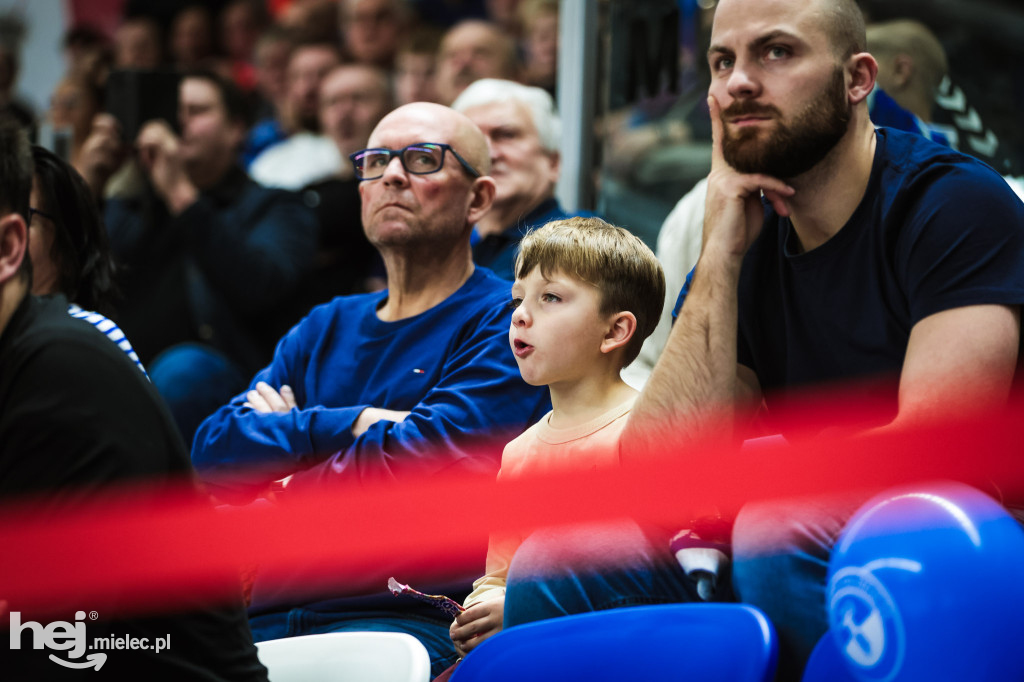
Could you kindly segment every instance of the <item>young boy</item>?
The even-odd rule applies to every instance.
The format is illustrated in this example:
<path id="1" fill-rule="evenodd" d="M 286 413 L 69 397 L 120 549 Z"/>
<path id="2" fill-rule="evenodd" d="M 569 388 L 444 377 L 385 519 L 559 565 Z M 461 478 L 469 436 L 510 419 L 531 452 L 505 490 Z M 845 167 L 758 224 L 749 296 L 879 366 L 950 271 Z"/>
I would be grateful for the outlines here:
<path id="1" fill-rule="evenodd" d="M 516 263 L 511 305 L 515 306 L 508 338 L 523 378 L 530 385 L 548 385 L 553 410 L 505 447 L 498 479 L 558 470 L 566 466 L 588 471 L 619 466 L 619 436 L 638 393 L 621 380 L 620 371 L 638 356 L 642 343 L 658 323 L 665 292 L 664 273 L 654 254 L 635 236 L 598 218 L 574 218 L 551 222 L 523 238 Z M 520 545 L 527 552 L 524 538 L 492 537 L 488 549 L 485 576 L 477 580 L 465 604 L 467 610 L 458 616 L 449 631 L 460 657 L 501 629 L 506 611 L 505 590 L 510 564 Z M 586 596 L 579 611 L 642 602 L 647 596 L 635 598 L 621 593 L 602 580 L 602 589 L 621 601 Z M 531 613 L 508 623 L 534 619 L 531 605 L 516 605 L 510 597 L 508 608 Z M 569 535 L 543 541 L 548 547 L 576 543 Z M 679 588 L 679 596 L 668 601 L 687 601 L 686 588 Z M 614 529 L 603 538 L 622 537 Z M 525 541 L 529 543 L 545 532 L 541 530 Z M 646 585 L 639 585 L 637 591 L 646 593 Z"/>

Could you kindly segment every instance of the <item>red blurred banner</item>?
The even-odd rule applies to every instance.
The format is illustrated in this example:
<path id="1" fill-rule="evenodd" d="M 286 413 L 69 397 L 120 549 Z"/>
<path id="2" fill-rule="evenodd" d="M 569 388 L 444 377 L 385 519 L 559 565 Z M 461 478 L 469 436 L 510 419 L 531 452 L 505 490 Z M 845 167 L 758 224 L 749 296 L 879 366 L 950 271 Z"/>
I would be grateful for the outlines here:
<path id="1" fill-rule="evenodd" d="M 213 509 L 185 487 L 157 498 L 143 490 L 113 490 L 56 517 L 48 501 L 22 504 L 0 508 L 0 597 L 12 609 L 34 614 L 73 604 L 125 613 L 171 609 L 182 596 L 217 598 L 236 586 L 240 570 L 257 565 L 269 575 L 297 566 L 321 572 L 337 585 L 378 585 L 383 592 L 388 575 L 376 576 L 397 557 L 416 566 L 418 575 L 398 576 L 411 583 L 453 572 L 482 574 L 481 544 L 494 531 L 526 531 L 541 526 L 626 517 L 663 526 L 680 526 L 715 509 L 730 514 L 748 500 L 878 489 L 919 480 L 954 479 L 976 486 L 1005 504 L 1024 499 L 1024 477 L 1019 460 L 1024 410 L 1018 401 L 1002 412 L 964 418 L 952 416 L 907 432 L 873 437 L 814 437 L 790 445 L 779 439 L 741 450 L 721 445 L 680 448 L 667 443 L 660 453 L 644 456 L 615 472 L 573 472 L 496 484 L 492 477 L 451 474 L 365 486 L 343 484 L 246 507 Z M 836 403 L 835 409 L 858 409 Z"/>

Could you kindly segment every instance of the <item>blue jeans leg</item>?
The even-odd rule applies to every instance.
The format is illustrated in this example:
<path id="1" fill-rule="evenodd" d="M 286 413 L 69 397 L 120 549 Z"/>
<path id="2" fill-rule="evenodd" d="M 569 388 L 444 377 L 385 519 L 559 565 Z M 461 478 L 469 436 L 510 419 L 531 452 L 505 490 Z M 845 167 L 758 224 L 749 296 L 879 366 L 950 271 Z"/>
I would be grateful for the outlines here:
<path id="1" fill-rule="evenodd" d="M 633 522 L 618 522 L 613 524 L 577 526 L 571 529 L 542 529 L 529 536 L 516 552 L 509 568 L 504 611 L 504 627 L 567 615 L 638 605 L 700 601 L 694 586 L 669 552 L 667 542 L 660 548 Z"/>
<path id="2" fill-rule="evenodd" d="M 187 343 L 173 346 L 160 353 L 147 368 L 152 382 L 165 401 L 177 424 L 187 446 L 191 447 L 195 432 L 203 420 L 247 387 L 247 380 L 235 363 L 223 354 L 211 347 L 200 344 Z"/>
<path id="3" fill-rule="evenodd" d="M 737 517 L 733 532 L 733 585 L 737 598 L 763 610 L 776 628 L 779 640 L 778 682 L 798 681 L 814 646 L 828 628 L 825 596 L 828 566 L 832 548 L 846 522 L 865 498 L 855 496 L 839 498 L 806 498 L 765 503 L 750 503 L 743 507 Z"/>

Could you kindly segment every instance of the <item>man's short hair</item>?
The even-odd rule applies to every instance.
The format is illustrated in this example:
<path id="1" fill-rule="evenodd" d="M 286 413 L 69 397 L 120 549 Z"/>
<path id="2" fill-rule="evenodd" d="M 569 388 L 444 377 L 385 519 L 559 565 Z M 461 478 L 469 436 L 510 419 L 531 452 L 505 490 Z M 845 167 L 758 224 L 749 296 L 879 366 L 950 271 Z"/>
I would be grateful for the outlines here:
<path id="1" fill-rule="evenodd" d="M 32 155 L 28 135 L 19 122 L 7 115 L 0 115 L 0 162 L 0 214 L 16 213 L 24 217 L 27 226 L 29 220 L 29 208 L 34 169 Z M 31 282 L 31 263 L 27 252 L 19 269 L 20 275 Z"/>
<path id="2" fill-rule="evenodd" d="M 194 69 L 185 73 L 183 79 L 194 79 L 203 80 L 213 85 L 217 90 L 226 112 L 228 119 L 242 124 L 245 128 L 249 128 L 253 122 L 253 109 L 250 102 L 238 87 L 232 81 L 209 69 Z"/>
<path id="3" fill-rule="evenodd" d="M 530 232 L 522 239 L 516 261 L 515 272 L 517 278 L 523 278 L 537 267 L 545 277 L 557 270 L 596 287 L 601 295 L 601 314 L 629 311 L 637 318 L 637 330 L 625 348 L 623 367 L 637 358 L 644 340 L 656 329 L 662 310 L 666 287 L 662 266 L 650 248 L 629 231 L 594 217 L 573 217 L 550 222 L 540 228 Z"/>
<path id="4" fill-rule="evenodd" d="M 485 78 L 474 81 L 452 103 L 452 108 L 463 113 L 468 109 L 498 102 L 517 101 L 527 106 L 543 147 L 548 151 L 559 152 L 561 133 L 561 125 L 559 116 L 556 110 L 554 100 L 548 92 L 540 88 L 500 79 Z"/>
<path id="5" fill-rule="evenodd" d="M 864 16 L 856 0 L 819 0 L 826 15 L 827 23 L 826 29 L 833 47 L 833 51 L 840 60 L 844 61 L 854 54 L 866 51 L 866 32 Z"/>

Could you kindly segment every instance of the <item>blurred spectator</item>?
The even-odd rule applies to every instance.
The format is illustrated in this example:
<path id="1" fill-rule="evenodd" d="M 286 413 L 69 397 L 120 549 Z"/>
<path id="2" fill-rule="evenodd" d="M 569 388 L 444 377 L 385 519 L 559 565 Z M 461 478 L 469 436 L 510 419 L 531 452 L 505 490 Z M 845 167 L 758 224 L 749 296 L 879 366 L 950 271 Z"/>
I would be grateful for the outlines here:
<path id="1" fill-rule="evenodd" d="M 319 89 L 324 76 L 340 62 L 340 53 L 334 45 L 326 43 L 308 43 L 297 45 L 293 50 L 288 63 L 287 72 L 287 84 L 284 110 L 281 114 L 281 119 L 285 129 L 291 133 L 302 131 L 319 132 Z"/>
<path id="2" fill-rule="evenodd" d="M 948 72 L 948 65 L 944 49 L 932 32 L 920 22 L 910 20 L 898 20 L 869 25 L 867 29 L 868 50 L 875 58 L 878 63 L 876 86 L 882 89 L 904 109 L 926 122 L 931 120 L 936 97 L 940 84 Z"/>
<path id="3" fill-rule="evenodd" d="M 171 60 L 178 69 L 184 71 L 210 65 L 209 61 L 214 55 L 214 36 L 213 19 L 206 5 L 192 4 L 184 7 L 176 14 L 172 22 L 169 42 Z"/>
<path id="4" fill-rule="evenodd" d="M 316 211 L 319 224 L 318 246 L 313 271 L 304 284 L 298 297 L 297 310 L 303 315 L 314 305 L 326 302 L 337 296 L 379 289 L 384 285 L 383 266 L 378 253 L 368 241 L 363 231 L 360 216 L 359 181 L 354 177 L 349 155 L 366 148 L 371 131 L 393 106 L 387 73 L 376 67 L 356 64 L 339 65 L 327 75 L 321 88 L 321 120 L 324 133 L 335 145 L 342 165 L 334 175 L 311 184 L 302 190 L 303 201 Z"/>
<path id="5" fill-rule="evenodd" d="M 117 289 L 114 282 L 115 268 L 104 227 L 92 192 L 74 168 L 51 152 L 39 146 L 33 146 L 34 173 L 30 204 L 29 229 L 29 252 L 33 269 L 32 294 L 40 296 L 63 294 L 69 303 L 68 312 L 74 317 L 87 320 L 106 335 L 144 372 L 141 362 L 125 335 L 107 316 L 112 314 Z"/>
<path id="6" fill-rule="evenodd" d="M 441 36 L 440 31 L 430 26 L 420 26 L 412 30 L 400 47 L 395 59 L 395 66 L 393 82 L 395 101 L 398 106 L 418 101 L 437 102 L 439 98 L 436 90 L 435 79 L 437 54 Z"/>
<path id="7" fill-rule="evenodd" d="M 411 16 L 411 10 L 407 0 L 341 0 L 341 22 L 345 48 L 350 56 L 357 62 L 375 65 L 386 68 L 392 68 L 396 54 L 402 44 L 407 33 Z"/>
<path id="8" fill-rule="evenodd" d="M 521 24 L 517 15 L 517 10 L 520 4 L 520 0 L 485 0 L 485 6 L 488 19 L 499 27 L 509 35 L 516 37 L 519 36 Z"/>
<path id="9" fill-rule="evenodd" d="M 29 250 L 32 255 L 33 269 L 32 292 L 37 295 L 63 293 L 69 301 L 108 315 L 112 314 L 116 287 L 114 280 L 115 269 L 107 241 L 107 236 L 91 193 L 79 174 L 63 160 L 41 147 L 33 146 L 34 171 L 29 226 Z"/>
<path id="10" fill-rule="evenodd" d="M 115 66 L 119 68 L 152 69 L 160 67 L 163 62 L 163 35 L 160 25 L 153 18 L 141 15 L 124 19 L 115 34 Z"/>
<path id="11" fill-rule="evenodd" d="M 487 138 L 491 162 L 490 175 L 496 183 L 496 194 L 490 211 L 476 223 L 473 256 L 475 264 L 492 269 L 498 276 L 511 281 L 515 279 L 514 265 L 519 243 L 527 231 L 551 221 L 569 217 L 553 196 L 560 169 L 559 149 L 561 126 L 551 97 L 545 90 L 513 82 L 494 79 L 481 79 L 470 85 L 452 104 L 452 108 L 463 113 L 478 126 Z"/>
<path id="12" fill-rule="evenodd" d="M 23 128 L 30 129 L 34 126 L 35 120 L 34 113 L 29 105 L 17 98 L 14 92 L 20 65 L 20 61 L 16 48 L 0 43 L 0 115 L 6 115 L 15 119 Z"/>
<path id="13" fill-rule="evenodd" d="M 91 132 L 94 117 L 102 110 L 102 93 L 94 84 L 88 81 L 84 75 L 73 74 L 65 77 L 57 85 L 50 99 L 49 122 L 55 129 L 62 129 L 70 132 L 71 136 L 70 154 L 67 160 L 77 167 L 81 162 L 81 153 L 86 140 Z"/>
<path id="14" fill-rule="evenodd" d="M 275 144 L 279 144 L 292 135 L 302 132 L 316 133 L 319 129 L 318 91 L 325 75 L 341 62 L 341 54 L 332 43 L 302 43 L 292 47 L 288 57 L 288 65 L 285 70 L 284 95 L 275 117 L 271 119 L 265 119 L 256 124 L 250 132 L 243 155 L 251 173 L 253 164 L 260 155 Z"/>
<path id="15" fill-rule="evenodd" d="M 521 44 L 524 57 L 524 82 L 544 89 L 554 96 L 556 83 L 558 47 L 558 17 L 559 5 L 558 0 L 524 0 L 520 6 L 518 14 L 522 28 Z"/>
<path id="16" fill-rule="evenodd" d="M 32 519 L 60 523 L 84 501 L 99 503 L 112 486 L 139 483 L 140 504 L 152 502 L 171 485 L 188 485 L 193 475 L 186 449 L 158 396 L 123 353 L 81 321 L 69 318 L 64 297 L 40 298 L 29 295 L 32 277 L 26 226 L 34 166 L 26 135 L 7 120 L 0 119 L 0 146 L 5 156 L 0 168 L 0 330 L 0 466 L 0 500 L 7 505 L 33 496 Z M 231 680 L 266 681 L 266 669 L 259 663 L 239 592 L 224 591 L 221 603 L 213 605 L 188 596 L 174 604 L 173 613 L 89 622 L 90 636 L 143 640 L 159 636 L 174 644 L 158 654 L 146 649 L 125 647 L 111 664 L 118 679 L 185 679 L 224 682 Z M 0 667 L 19 680 L 64 679 L 46 652 L 32 646 L 30 634 L 17 646 L 0 648 Z M 18 598 L 7 594 L 11 611 L 19 610 Z M 66 603 L 55 607 L 72 613 L 79 605 Z"/>
<path id="17" fill-rule="evenodd" d="M 520 80 L 520 65 L 514 40 L 496 25 L 485 21 L 467 20 L 458 24 L 448 31 L 443 38 L 438 56 L 436 86 L 441 102 L 449 104 L 472 82 L 481 78 L 498 78 L 512 80 Z"/>
<path id="18" fill-rule="evenodd" d="M 949 80 L 947 59 L 944 48 L 933 33 L 923 24 L 915 20 L 899 19 L 870 25 L 868 29 L 868 49 L 878 62 L 877 87 L 870 102 L 871 119 L 877 124 L 917 133 L 976 157 L 1005 174 L 1016 166 L 994 131 L 986 126 L 977 110 L 968 104 L 962 90 Z"/>
<path id="19" fill-rule="evenodd" d="M 183 78 L 179 92 L 181 138 L 174 134 L 166 123 L 157 120 L 146 124 L 135 142 L 150 186 L 138 200 L 109 199 L 105 215 L 114 253 L 125 266 L 120 321 L 170 407 L 187 441 L 198 422 L 244 386 L 246 376 L 270 359 L 274 344 L 283 331 L 267 320 L 288 303 L 311 264 L 316 237 L 315 217 L 292 195 L 263 188 L 249 179 L 237 165 L 237 150 L 244 136 L 247 111 L 241 93 L 227 80 L 209 72 L 196 72 Z"/>
<path id="20" fill-rule="evenodd" d="M 256 45 L 261 35 L 269 27 L 269 18 L 264 4 L 258 0 L 232 0 L 225 5 L 220 14 L 221 45 L 227 56 L 233 59 L 249 62 L 253 60 Z"/>
<path id="21" fill-rule="evenodd" d="M 79 24 L 68 30 L 62 41 L 64 52 L 65 67 L 68 74 L 81 74 L 98 86 L 102 86 L 105 81 L 107 73 L 114 60 L 114 49 L 107 37 L 97 29 L 87 24 Z"/>
<path id="22" fill-rule="evenodd" d="M 335 145 L 341 158 L 345 159 L 344 169 L 339 172 L 345 177 L 353 177 L 351 164 L 347 162 L 350 155 L 365 148 L 370 134 L 376 125 L 393 107 L 388 74 L 380 68 L 357 64 L 336 66 L 323 80 L 320 92 L 320 119 L 323 132 Z"/>
<path id="23" fill-rule="evenodd" d="M 337 171 L 340 165 L 336 149 L 329 139 L 318 134 L 320 129 L 319 92 L 324 76 L 340 62 L 340 54 L 335 46 L 325 43 L 310 43 L 296 46 L 289 61 L 287 73 L 288 82 L 284 109 L 278 119 L 280 132 L 287 133 L 287 137 L 265 147 L 253 160 L 249 166 L 249 172 L 256 181 L 268 186 L 296 189 Z M 294 159 L 299 157 L 304 158 L 301 177 L 282 170 L 277 165 L 282 158 Z M 267 126 L 265 121 L 254 128 L 250 135 L 250 141 L 260 135 Z"/>
<path id="24" fill-rule="evenodd" d="M 279 18 L 279 23 L 293 33 L 300 42 L 320 42 L 329 43 L 336 46 L 340 45 L 339 22 L 339 0 L 294 0 Z"/>
<path id="25" fill-rule="evenodd" d="M 469 19 L 487 20 L 488 16 L 486 5 L 486 0 L 409 0 L 422 24 L 445 28 L 449 28 L 459 22 Z"/>
<path id="26" fill-rule="evenodd" d="M 256 114 L 256 125 L 249 135 L 243 155 L 246 165 L 267 145 L 287 136 L 278 120 L 285 108 L 288 87 L 287 68 L 294 45 L 291 34 L 284 28 L 277 26 L 272 26 L 262 34 L 256 44 L 254 54 L 254 67 L 255 89 L 260 99 Z M 262 137 L 255 135 L 260 126 L 269 126 Z"/>
<path id="27" fill-rule="evenodd" d="M 74 166 L 89 186 L 97 200 L 117 194 L 111 190 L 113 185 L 123 181 L 123 175 L 137 176 L 140 172 L 134 164 L 125 163 L 127 156 L 127 148 L 122 142 L 122 133 L 120 125 L 114 116 L 108 113 L 101 113 L 94 116 L 88 137 L 74 156 Z M 142 182 L 136 176 L 135 181 Z"/>

